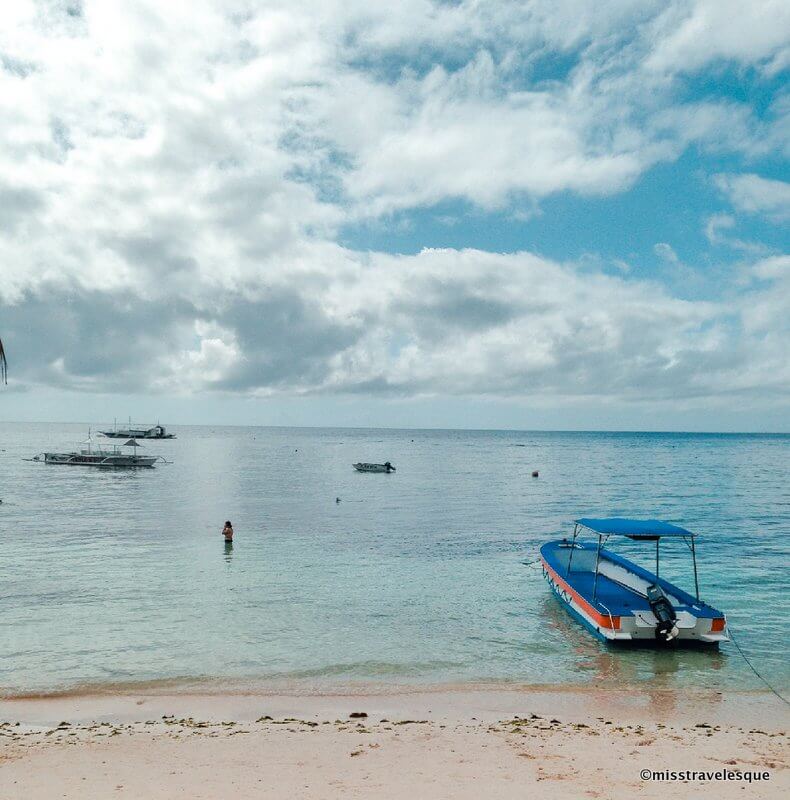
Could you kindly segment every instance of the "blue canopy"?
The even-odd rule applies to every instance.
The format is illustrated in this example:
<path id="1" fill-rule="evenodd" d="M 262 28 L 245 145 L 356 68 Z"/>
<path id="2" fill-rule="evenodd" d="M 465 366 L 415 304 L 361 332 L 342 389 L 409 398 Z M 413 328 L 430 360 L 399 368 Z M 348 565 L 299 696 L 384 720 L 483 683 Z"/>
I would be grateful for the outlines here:
<path id="1" fill-rule="evenodd" d="M 605 535 L 620 535 L 635 538 L 653 538 L 694 536 L 691 532 L 675 525 L 658 520 L 636 520 L 620 518 L 606 518 L 600 519 L 582 518 L 575 522 L 597 533 Z"/>

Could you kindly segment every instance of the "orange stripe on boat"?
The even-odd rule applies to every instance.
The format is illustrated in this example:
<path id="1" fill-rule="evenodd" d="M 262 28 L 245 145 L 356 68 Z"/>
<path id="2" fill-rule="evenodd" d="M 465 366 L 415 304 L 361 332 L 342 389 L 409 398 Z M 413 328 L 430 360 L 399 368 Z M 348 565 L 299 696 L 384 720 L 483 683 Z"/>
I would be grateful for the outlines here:
<path id="1" fill-rule="evenodd" d="M 710 632 L 724 632 L 726 625 L 726 619 L 723 617 L 719 618 L 713 618 L 711 621 L 711 625 Z"/>
<path id="2" fill-rule="evenodd" d="M 544 568 L 558 585 L 571 596 L 574 600 L 600 627 L 610 629 L 620 629 L 620 624 L 621 620 L 620 616 L 602 614 L 596 609 L 584 598 L 580 595 L 543 559 L 542 560 Z"/>

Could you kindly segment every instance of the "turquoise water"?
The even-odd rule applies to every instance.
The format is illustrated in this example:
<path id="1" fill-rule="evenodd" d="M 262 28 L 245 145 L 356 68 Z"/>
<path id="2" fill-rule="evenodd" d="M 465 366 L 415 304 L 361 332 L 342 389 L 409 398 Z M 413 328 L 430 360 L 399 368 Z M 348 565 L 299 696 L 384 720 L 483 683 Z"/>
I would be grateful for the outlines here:
<path id="1" fill-rule="evenodd" d="M 45 449 L 68 448 L 87 433 L 82 425 L 0 424 L 0 687 L 10 694 L 67 689 L 88 685 L 190 679 L 319 690 L 368 684 L 506 681 L 532 684 L 635 684 L 658 687 L 755 688 L 759 685 L 731 644 L 717 652 L 610 652 L 563 613 L 535 569 L 523 565 L 546 539 L 569 533 L 573 516 L 652 516 L 675 521 L 698 532 L 702 598 L 726 612 L 743 648 L 776 685 L 790 687 L 787 644 L 790 436 L 484 432 L 181 427 L 176 441 L 149 443 L 147 449 L 175 462 L 137 473 L 45 465 L 21 460 Z M 693 589 L 688 552 L 681 543 L 663 548 L 662 574 Z M 350 466 L 356 460 L 393 462 L 399 470 L 393 475 L 357 475 Z M 228 552 L 219 532 L 226 517 L 233 521 L 237 540 Z M 630 542 L 619 551 L 640 560 L 640 547 Z"/>

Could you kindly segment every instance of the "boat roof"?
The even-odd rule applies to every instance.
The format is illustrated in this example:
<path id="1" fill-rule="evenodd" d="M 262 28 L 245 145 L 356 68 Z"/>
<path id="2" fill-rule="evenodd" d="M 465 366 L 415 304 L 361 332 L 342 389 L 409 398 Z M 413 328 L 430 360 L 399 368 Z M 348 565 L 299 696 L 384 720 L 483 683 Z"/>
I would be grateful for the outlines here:
<path id="1" fill-rule="evenodd" d="M 581 525 L 597 533 L 607 535 L 620 535 L 629 537 L 633 539 L 653 539 L 667 537 L 684 537 L 695 535 L 684 528 L 659 520 L 640 520 L 620 518 L 581 518 L 576 520 L 577 524 Z"/>

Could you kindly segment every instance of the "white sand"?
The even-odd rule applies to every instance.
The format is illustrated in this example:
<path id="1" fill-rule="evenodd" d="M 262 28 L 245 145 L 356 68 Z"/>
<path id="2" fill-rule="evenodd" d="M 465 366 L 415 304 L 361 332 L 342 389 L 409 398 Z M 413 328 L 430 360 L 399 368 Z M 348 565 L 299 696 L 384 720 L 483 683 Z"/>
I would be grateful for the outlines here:
<path id="1" fill-rule="evenodd" d="M 595 691 L 540 691 L 487 689 L 335 696 L 199 695 L 106 695 L 1 701 L 0 709 L 0 796 L 5 800 L 47 798 L 304 798 L 362 797 L 381 798 L 579 798 L 686 798 L 690 796 L 769 798 L 790 796 L 790 775 L 787 769 L 786 709 L 768 695 L 632 695 Z M 640 770 L 768 771 L 769 781 L 749 784 L 739 781 L 646 782 L 640 778 Z M 365 712 L 369 716 L 351 720 L 350 712 Z"/>

